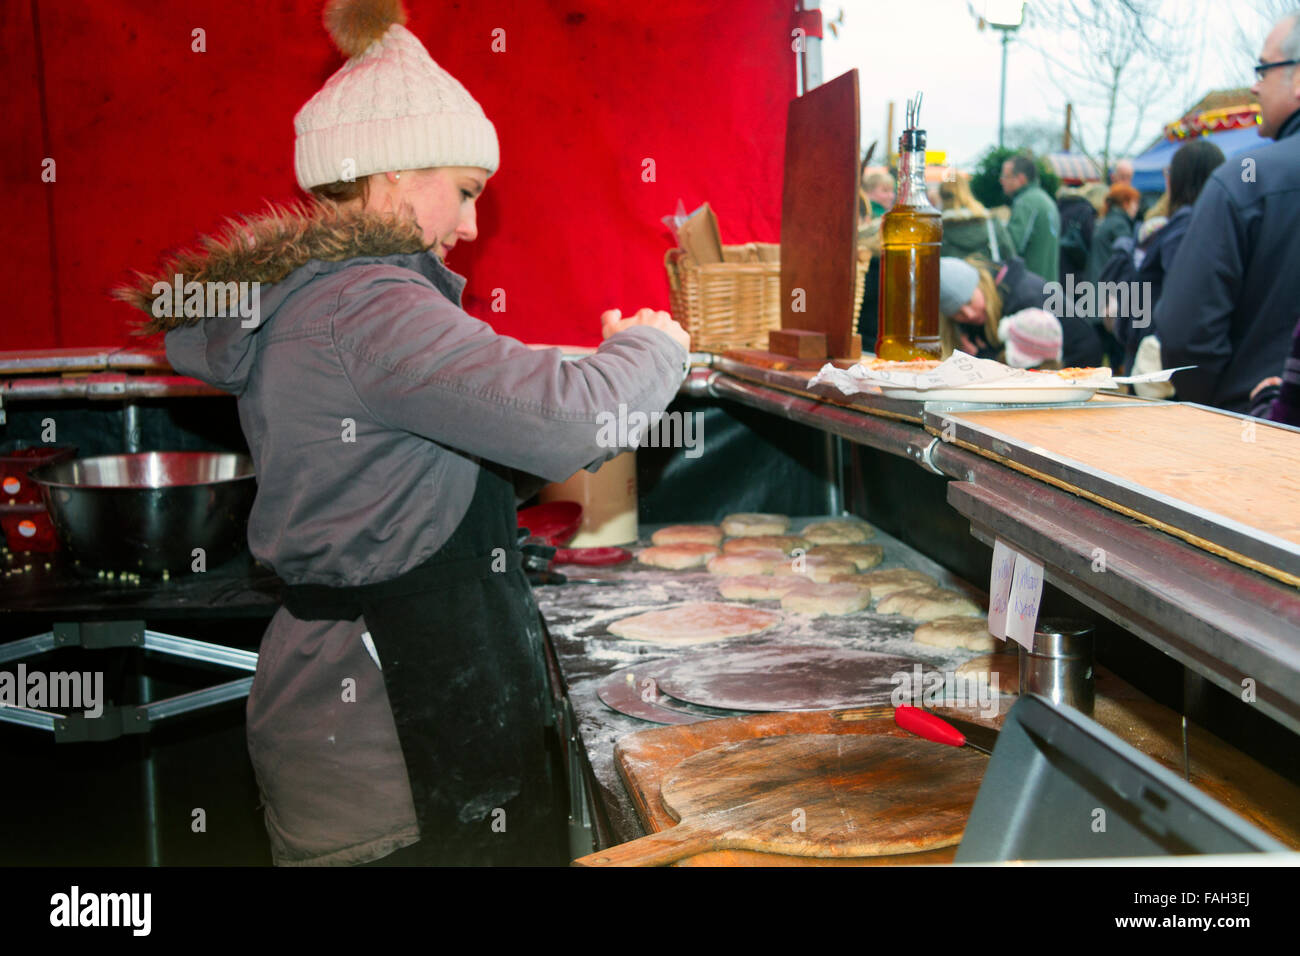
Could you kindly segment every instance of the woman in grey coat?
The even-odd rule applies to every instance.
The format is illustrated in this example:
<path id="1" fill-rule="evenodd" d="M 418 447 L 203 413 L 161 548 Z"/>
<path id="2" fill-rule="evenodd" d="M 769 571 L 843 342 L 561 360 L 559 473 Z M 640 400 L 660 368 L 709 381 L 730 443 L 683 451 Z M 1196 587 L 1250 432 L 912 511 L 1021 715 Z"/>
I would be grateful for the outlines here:
<path id="1" fill-rule="evenodd" d="M 468 91 L 438 66 L 400 20 L 400 4 L 347 0 L 327 10 L 327 26 L 350 61 L 297 114 L 296 164 L 299 183 L 320 197 L 310 205 L 243 220 L 124 295 L 152 315 L 148 330 L 166 332 L 167 357 L 176 369 L 233 393 L 259 479 L 249 526 L 249 548 L 287 584 L 285 602 L 266 630 L 247 708 L 249 752 L 261 789 L 274 860 L 279 864 L 554 862 L 540 849 L 557 844 L 543 741 L 548 714 L 539 617 L 518 560 L 513 480 L 520 472 L 555 482 L 624 451 L 602 443 L 601 412 L 664 410 L 687 370 L 689 337 L 666 313 L 643 310 L 627 320 L 611 310 L 602 317 L 605 342 L 592 356 L 572 362 L 501 336 L 460 308 L 465 280 L 443 265 L 448 251 L 476 237 L 475 202 L 497 166 L 496 132 Z M 175 292 L 191 284 L 253 283 L 255 319 L 209 315 Z"/>

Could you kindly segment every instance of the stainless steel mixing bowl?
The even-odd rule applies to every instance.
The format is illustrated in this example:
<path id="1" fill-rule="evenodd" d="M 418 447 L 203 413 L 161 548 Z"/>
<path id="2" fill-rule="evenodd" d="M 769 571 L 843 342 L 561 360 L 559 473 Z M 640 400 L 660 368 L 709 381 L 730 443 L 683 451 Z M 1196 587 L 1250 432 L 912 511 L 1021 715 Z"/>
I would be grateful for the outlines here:
<path id="1" fill-rule="evenodd" d="M 81 562 L 82 571 L 189 572 L 195 561 L 195 549 L 203 548 L 205 565 L 210 570 L 246 548 L 246 526 L 256 489 L 251 458 L 241 454 L 197 452 L 152 452 L 91 457 L 33 469 L 30 476 L 41 486 L 50 517 L 66 548 Z"/>

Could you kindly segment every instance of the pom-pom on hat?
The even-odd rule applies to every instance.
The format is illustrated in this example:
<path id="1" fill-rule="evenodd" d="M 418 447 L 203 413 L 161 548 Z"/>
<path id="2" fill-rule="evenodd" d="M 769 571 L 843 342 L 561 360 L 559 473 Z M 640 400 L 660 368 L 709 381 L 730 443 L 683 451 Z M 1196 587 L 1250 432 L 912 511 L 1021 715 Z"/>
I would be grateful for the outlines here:
<path id="1" fill-rule="evenodd" d="M 1061 324 L 1057 317 L 1041 309 L 1029 308 L 1003 318 L 998 328 L 998 336 L 1006 345 L 1005 355 L 1006 365 L 1018 368 L 1033 368 L 1049 360 L 1061 361 L 1063 345 L 1063 332 Z"/>
<path id="2" fill-rule="evenodd" d="M 319 185 L 357 179 L 379 172 L 442 166 L 484 167 L 491 175 L 499 167 L 499 149 L 495 128 L 467 90 L 431 58 L 422 44 L 404 25 L 406 18 L 401 0 L 329 0 L 324 11 L 324 25 L 337 46 L 349 59 L 299 111 L 295 118 L 295 168 L 299 184 L 305 191 Z"/>

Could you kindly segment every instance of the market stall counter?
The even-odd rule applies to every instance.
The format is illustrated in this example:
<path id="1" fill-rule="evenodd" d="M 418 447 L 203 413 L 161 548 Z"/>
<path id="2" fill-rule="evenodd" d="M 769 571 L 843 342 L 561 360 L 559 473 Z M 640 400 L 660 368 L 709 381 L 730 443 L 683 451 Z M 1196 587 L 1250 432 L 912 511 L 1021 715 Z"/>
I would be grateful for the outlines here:
<path id="1" fill-rule="evenodd" d="M 997 417 L 1002 428 L 1013 415 L 1131 416 L 1139 423 L 1204 411 L 1208 430 L 1245 427 L 1239 420 L 1210 411 L 1102 392 L 1087 401 L 1037 408 L 972 403 L 898 401 L 875 395 L 845 396 L 823 386 L 808 386 L 809 372 L 758 367 L 717 356 L 708 368 L 697 368 L 683 391 L 690 395 L 743 405 L 825 432 L 834 442 L 832 500 L 851 514 L 891 526 L 864 474 L 885 458 L 906 459 L 943 483 L 952 513 L 968 521 L 967 532 L 990 547 L 999 540 L 1044 563 L 1047 582 L 1182 665 L 1193 693 L 1197 678 L 1232 689 L 1244 673 L 1252 674 L 1258 712 L 1288 728 L 1296 727 L 1300 593 L 1286 583 L 1292 544 L 1265 527 L 1246 528 L 1230 519 L 1216 523 L 1237 533 L 1238 550 L 1207 547 L 1205 515 L 1214 501 L 1186 502 L 1148 476 L 1147 499 L 1164 507 L 1158 517 L 1025 466 L 981 428 L 980 416 Z M 593 848 L 613 846 L 665 823 L 652 798 L 656 779 L 636 780 L 620 737 L 659 723 L 671 725 L 707 718 L 750 721 L 749 733 L 788 733 L 811 726 L 809 714 L 772 713 L 736 719 L 735 712 L 681 700 L 656 685 L 661 668 L 672 674 L 680 656 L 706 663 L 704 649 L 661 648 L 614 639 L 605 629 L 609 621 L 642 608 L 683 601 L 717 600 L 716 582 L 704 571 L 675 574 L 635 567 L 607 573 L 622 580 L 620 589 L 588 584 L 538 591 L 552 636 L 558 680 L 566 695 L 573 749 L 589 770 L 590 805 Z M 1300 846 L 1300 792 L 1283 765 L 1257 761 L 1110 674 L 1099 683 L 1096 721 L 1290 847 Z M 909 654 L 927 667 L 959 666 L 928 649 L 921 655 L 897 618 L 870 612 L 819 624 L 802 621 L 723 645 L 749 655 L 766 645 L 811 644 Z M 882 533 L 887 563 L 940 570 L 942 582 L 981 596 L 988 565 L 959 578 L 947 568 L 961 566 L 903 529 L 908 542 Z M 1204 432 L 1182 420 L 1160 436 L 1170 461 L 1196 447 Z M 1254 444 L 1230 469 L 1250 469 L 1252 453 L 1289 454 L 1295 430 L 1278 429 Z M 1083 426 L 1104 454 L 1108 434 L 1118 440 L 1110 460 L 1135 468 L 1133 456 L 1122 450 L 1129 419 L 1099 431 Z M 861 716 L 859 726 L 893 732 L 886 708 Z M 693 856 L 692 862 L 747 862 L 745 850 Z M 696 735 L 701 750 L 717 739 L 693 722 L 679 732 Z M 659 702 L 636 718 L 645 680 Z M 1113 573 L 1095 572 L 1095 548 L 1104 545 Z M 921 856 L 880 856 L 871 862 L 921 862 Z M 1126 475 L 1111 485 L 1136 487 L 1143 476 Z M 1262 554 L 1274 563 L 1265 568 L 1241 560 Z M 1048 455 L 1043 444 L 1026 442 L 1028 454 Z M 695 745 L 677 742 L 679 757 Z M 948 848 L 920 851 L 942 857 Z M 770 853 L 751 861 L 771 863 Z M 1172 467 L 1174 481 L 1187 474 Z M 1202 474 L 1200 487 L 1214 487 Z"/>

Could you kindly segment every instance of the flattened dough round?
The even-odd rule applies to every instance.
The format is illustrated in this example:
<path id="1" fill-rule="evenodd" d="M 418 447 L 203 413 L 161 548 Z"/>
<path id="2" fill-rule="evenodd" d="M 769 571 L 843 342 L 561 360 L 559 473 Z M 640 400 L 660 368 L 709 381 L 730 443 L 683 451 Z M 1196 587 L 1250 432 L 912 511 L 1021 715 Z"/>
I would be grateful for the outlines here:
<path id="1" fill-rule="evenodd" d="M 807 550 L 809 546 L 809 542 L 797 536 L 791 535 L 753 535 L 755 536 L 732 538 L 726 541 L 722 547 L 723 553 L 742 553 L 768 549 L 780 550 L 783 554 L 789 554 L 796 548 Z"/>
<path id="2" fill-rule="evenodd" d="M 635 615 L 612 622 L 607 628 L 610 633 L 627 639 L 658 643 L 683 645 L 704 643 L 758 633 L 780 622 L 783 618 L 780 612 L 751 607 L 709 602 L 696 602 Z"/>
<path id="3" fill-rule="evenodd" d="M 869 585 L 875 598 L 880 599 L 899 591 L 922 586 L 929 587 L 937 587 L 937 581 L 929 575 L 907 568 L 891 568 L 871 571 L 862 575 L 863 580 Z"/>
<path id="4" fill-rule="evenodd" d="M 851 544 L 864 542 L 874 536 L 875 531 L 868 523 L 854 519 L 835 519 L 808 525 L 800 532 L 801 536 L 816 544 Z"/>
<path id="5" fill-rule="evenodd" d="M 654 546 L 642 550 L 637 556 L 637 561 L 650 566 L 677 570 L 703 566 L 710 557 L 718 554 L 718 549 L 710 544 L 686 544 Z"/>
<path id="6" fill-rule="evenodd" d="M 881 600 L 877 607 L 877 611 L 884 614 L 898 614 L 920 621 L 929 621 L 948 616 L 966 616 L 979 615 L 983 613 L 979 606 L 958 591 L 935 587 L 899 591 Z"/>
<path id="7" fill-rule="evenodd" d="M 967 616 L 946 616 L 931 620 L 918 626 L 914 633 L 914 639 L 917 643 L 946 648 L 958 648 L 981 651 L 994 651 L 1003 643 L 989 633 L 986 618 Z"/>
<path id="8" fill-rule="evenodd" d="M 748 575 L 737 577 L 728 577 L 719 582 L 719 591 L 722 597 L 731 600 L 777 600 L 790 591 L 808 585 L 804 580 L 787 577 L 776 577 L 768 575 Z"/>
<path id="9" fill-rule="evenodd" d="M 850 561 L 842 561 L 829 558 L 807 555 L 797 561 L 788 560 L 775 567 L 772 573 L 776 576 L 797 576 L 819 583 L 830 583 L 833 577 L 840 575 L 855 575 L 857 570 L 855 565 Z"/>
<path id="10" fill-rule="evenodd" d="M 723 537 L 721 529 L 715 525 L 693 524 L 684 524 L 665 527 L 651 534 L 653 545 L 702 544 L 716 546 L 720 544 Z"/>
<path id="11" fill-rule="evenodd" d="M 962 664 L 957 670 L 957 675 L 980 674 L 985 675 L 985 681 L 991 687 L 996 678 L 997 684 L 997 691 L 1000 696 L 1018 696 L 1019 680 L 1019 660 L 1018 653 L 993 653 L 974 658 Z"/>
<path id="12" fill-rule="evenodd" d="M 859 571 L 867 570 L 880 564 L 883 557 L 883 549 L 880 545 L 857 544 L 825 544 L 815 546 L 808 551 L 808 556 L 827 557 L 837 560 L 853 562 Z"/>
<path id="13" fill-rule="evenodd" d="M 709 573 L 719 575 L 730 576 L 771 575 L 774 568 L 787 564 L 789 560 L 783 552 L 775 549 L 762 550 L 743 553 L 720 554 L 709 559 L 707 565 Z"/>
<path id="14" fill-rule="evenodd" d="M 871 593 L 868 587 L 854 583 L 805 584 L 786 593 L 781 599 L 782 609 L 815 616 L 826 615 L 845 615 L 865 610 L 870 606 Z"/>
<path id="15" fill-rule="evenodd" d="M 745 537 L 759 535 L 783 535 L 789 530 L 790 520 L 786 515 L 763 513 L 737 513 L 726 517 L 720 525 L 725 535 L 735 537 Z"/>

